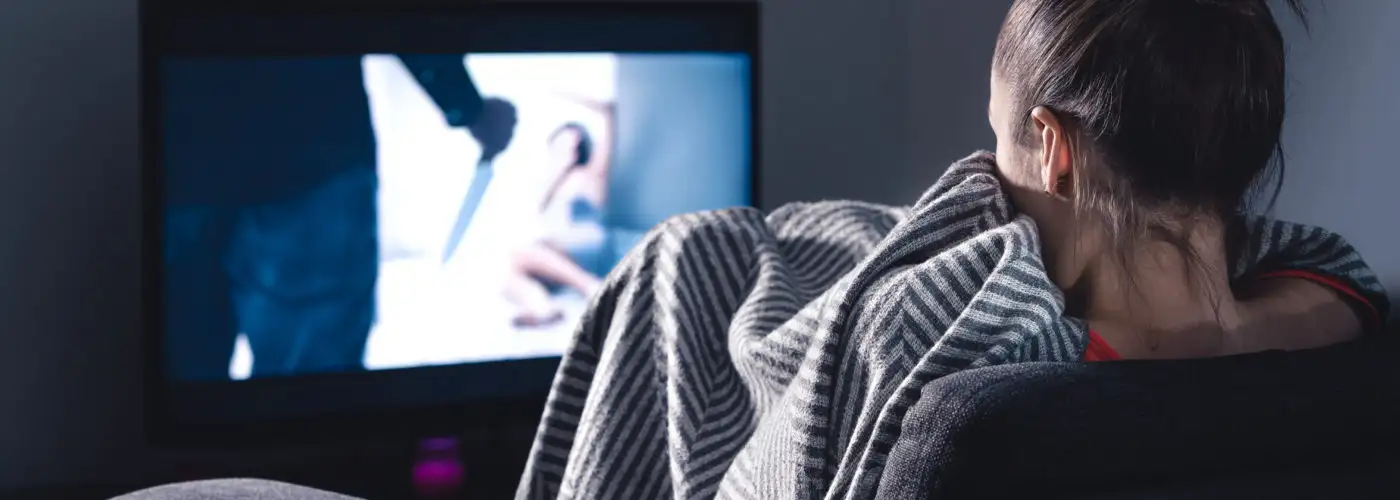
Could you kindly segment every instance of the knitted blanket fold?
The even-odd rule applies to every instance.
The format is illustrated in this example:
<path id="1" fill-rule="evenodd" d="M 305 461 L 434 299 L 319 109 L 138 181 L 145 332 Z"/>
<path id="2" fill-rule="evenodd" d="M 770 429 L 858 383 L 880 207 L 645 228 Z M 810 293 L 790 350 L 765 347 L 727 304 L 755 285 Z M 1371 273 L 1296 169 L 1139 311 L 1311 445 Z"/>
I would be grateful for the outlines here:
<path id="1" fill-rule="evenodd" d="M 905 414 L 925 384 L 956 371 L 1016 362 L 1082 360 L 1088 333 L 1083 322 L 1064 316 L 1064 297 L 1045 274 L 1036 227 L 1028 217 L 1015 213 L 996 180 L 992 155 L 980 152 L 953 165 L 912 208 L 843 201 L 788 204 L 766 216 L 754 209 L 731 209 L 678 216 L 658 225 L 613 271 L 586 314 L 559 368 L 517 497 L 523 499 L 651 499 L 655 498 L 874 499 L 882 477 L 902 477 L 885 465 L 918 462 L 920 457 L 889 457 Z M 1257 218 L 1247 223 L 1249 240 L 1232 272 L 1238 277 L 1265 267 L 1307 270 L 1344 281 L 1384 310 L 1387 301 L 1378 281 L 1350 245 L 1326 230 Z"/>

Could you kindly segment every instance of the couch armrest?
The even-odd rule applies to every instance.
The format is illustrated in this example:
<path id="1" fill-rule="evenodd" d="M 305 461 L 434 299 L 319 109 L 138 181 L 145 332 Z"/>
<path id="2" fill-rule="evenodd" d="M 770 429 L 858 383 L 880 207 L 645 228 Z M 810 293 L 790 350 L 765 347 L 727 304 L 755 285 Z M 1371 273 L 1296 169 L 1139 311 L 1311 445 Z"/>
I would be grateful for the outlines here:
<path id="1" fill-rule="evenodd" d="M 1400 340 L 1393 334 L 1337 346 L 1300 352 L 1270 352 L 1224 358 L 1182 361 L 1134 361 L 1099 363 L 1035 363 L 970 370 L 928 384 L 904 420 L 903 431 L 886 469 L 890 475 L 915 471 L 919 478 L 883 477 L 882 491 L 897 496 L 910 483 L 921 483 L 939 498 L 987 497 L 1033 490 L 1041 493 L 1116 489 L 1185 478 L 1220 477 L 1315 463 L 1358 462 L 1396 450 L 1400 436 Z M 898 457 L 919 456 L 919 451 L 900 448 L 917 448 L 938 459 L 929 464 L 897 463 Z"/>

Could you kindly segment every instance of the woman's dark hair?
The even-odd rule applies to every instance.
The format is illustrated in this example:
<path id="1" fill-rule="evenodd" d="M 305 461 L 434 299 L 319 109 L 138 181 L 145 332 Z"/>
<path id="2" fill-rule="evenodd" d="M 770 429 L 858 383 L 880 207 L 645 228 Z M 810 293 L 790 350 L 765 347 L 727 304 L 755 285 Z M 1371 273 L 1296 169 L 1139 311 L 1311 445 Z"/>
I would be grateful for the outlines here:
<path id="1" fill-rule="evenodd" d="M 994 72 L 1007 88 L 1019 141 L 1031 140 L 1029 115 L 1035 107 L 1047 107 L 1064 125 L 1076 155 L 1074 199 L 1081 214 L 1100 216 L 1118 243 L 1126 245 L 1145 236 L 1172 242 L 1190 254 L 1186 226 L 1206 215 L 1229 222 L 1238 211 L 1249 209 L 1255 193 L 1269 176 L 1281 183 L 1284 164 L 1280 139 L 1285 110 L 1285 43 L 1267 0 L 1016 0 L 1008 14 L 997 41 Z M 1305 10 L 1298 0 L 1288 0 L 1287 5 L 1306 23 Z"/>
<path id="2" fill-rule="evenodd" d="M 575 122 L 570 122 L 564 124 L 553 132 L 548 139 L 551 142 L 555 140 L 562 134 L 569 131 L 574 131 L 578 137 L 578 142 L 575 148 L 575 157 L 574 162 L 569 166 L 574 167 L 582 167 L 588 165 L 591 159 L 593 151 L 593 142 L 591 136 L 582 124 Z"/>

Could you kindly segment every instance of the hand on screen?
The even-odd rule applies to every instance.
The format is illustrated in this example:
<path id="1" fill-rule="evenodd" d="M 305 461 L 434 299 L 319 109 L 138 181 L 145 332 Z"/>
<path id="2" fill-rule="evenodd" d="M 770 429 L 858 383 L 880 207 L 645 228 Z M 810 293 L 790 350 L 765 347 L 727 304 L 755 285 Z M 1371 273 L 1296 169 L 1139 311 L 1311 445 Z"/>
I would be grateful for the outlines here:
<path id="1" fill-rule="evenodd" d="M 481 161 L 490 161 L 507 148 L 514 135 L 518 119 L 516 107 L 509 101 L 495 97 L 485 98 L 481 115 L 475 123 L 468 126 L 469 131 L 482 147 Z"/>
<path id="2" fill-rule="evenodd" d="M 518 308 L 514 321 L 516 326 L 525 327 L 547 326 L 563 319 L 563 313 L 545 284 L 546 280 L 572 289 L 589 298 L 601 288 L 601 279 L 585 270 L 564 253 L 542 242 L 535 242 L 517 249 L 512 257 L 511 274 L 506 282 L 505 296 Z"/>

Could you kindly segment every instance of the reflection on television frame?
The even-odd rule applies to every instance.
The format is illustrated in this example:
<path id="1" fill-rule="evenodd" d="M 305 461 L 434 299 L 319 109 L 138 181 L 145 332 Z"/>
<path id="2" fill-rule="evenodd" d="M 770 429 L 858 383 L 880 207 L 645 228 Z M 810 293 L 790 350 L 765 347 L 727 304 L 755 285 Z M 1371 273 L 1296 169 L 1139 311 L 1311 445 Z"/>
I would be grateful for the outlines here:
<path id="1" fill-rule="evenodd" d="M 358 52 L 441 52 L 445 45 L 462 52 L 746 52 L 750 62 L 750 202 L 761 207 L 759 178 L 760 58 L 758 47 L 758 6 L 755 2 L 655 3 L 622 2 L 604 3 L 481 3 L 444 0 L 370 0 L 285 2 L 274 0 L 144 0 L 141 7 L 142 117 L 141 140 L 146 228 L 160 228 L 163 184 L 158 126 L 160 87 L 157 77 L 160 57 L 167 55 L 304 55 Z M 415 437 L 463 432 L 474 426 L 537 426 L 559 357 L 226 382 L 170 384 L 164 367 L 161 230 L 148 230 L 144 236 L 145 354 L 145 408 L 147 440 L 156 445 L 180 447 L 234 447 L 299 443 L 338 438 Z M 299 16 L 317 16 L 326 36 L 307 37 L 302 29 L 260 30 L 267 19 L 284 21 Z M 374 21 L 390 15 L 426 27 L 407 35 L 388 24 Z M 446 43 L 432 28 L 449 22 L 461 39 Z M 219 30 L 203 29 L 202 21 L 219 23 Z M 317 404 L 306 404 L 312 394 Z"/>

